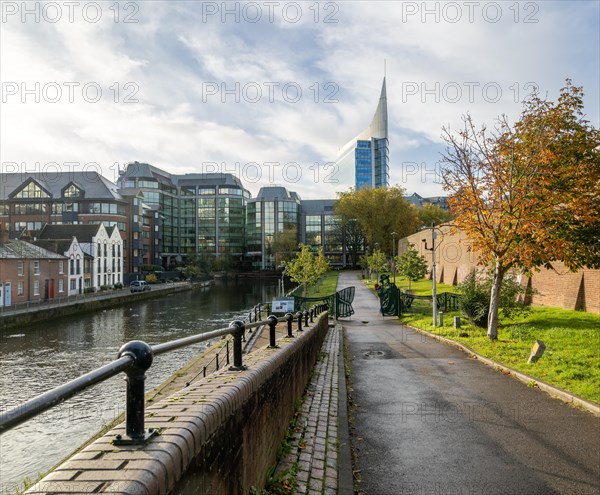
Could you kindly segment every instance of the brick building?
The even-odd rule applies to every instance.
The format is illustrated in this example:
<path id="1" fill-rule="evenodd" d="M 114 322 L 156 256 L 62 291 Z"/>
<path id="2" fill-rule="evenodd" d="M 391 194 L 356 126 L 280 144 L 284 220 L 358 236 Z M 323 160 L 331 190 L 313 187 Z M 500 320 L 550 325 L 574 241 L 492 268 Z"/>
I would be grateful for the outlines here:
<path id="1" fill-rule="evenodd" d="M 0 306 L 12 306 L 19 303 L 30 302 L 35 302 L 67 296 L 68 290 L 68 259 L 64 256 L 22 240 L 9 240 L 7 231 L 1 230 L 0 235 Z"/>

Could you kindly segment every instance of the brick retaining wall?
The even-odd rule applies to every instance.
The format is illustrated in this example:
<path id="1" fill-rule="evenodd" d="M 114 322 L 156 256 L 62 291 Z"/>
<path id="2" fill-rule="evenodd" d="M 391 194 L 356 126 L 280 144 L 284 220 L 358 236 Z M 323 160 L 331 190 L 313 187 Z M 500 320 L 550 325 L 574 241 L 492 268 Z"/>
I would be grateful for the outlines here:
<path id="1" fill-rule="evenodd" d="M 537 292 L 532 299 L 532 304 L 574 310 L 582 310 L 592 313 L 600 314 L 600 270 L 584 269 L 572 273 L 560 262 L 554 262 L 552 270 L 543 268 L 539 271 L 535 271 L 530 279 L 531 287 Z M 436 243 L 436 278 L 438 282 L 454 285 L 463 281 L 470 272 L 477 268 L 477 255 L 469 250 L 470 244 L 463 232 L 459 231 L 452 233 L 450 227 L 440 226 Z M 419 252 L 431 266 L 431 251 L 425 250 L 422 240 L 426 239 L 429 247 L 431 247 L 431 230 L 426 230 L 414 234 L 399 241 L 398 251 L 400 255 L 406 250 L 407 242 L 414 244 Z M 521 284 L 529 283 L 528 277 L 522 277 Z"/>
<path id="2" fill-rule="evenodd" d="M 274 464 L 277 450 L 295 410 L 296 400 L 302 397 L 328 329 L 328 314 L 324 312 L 313 326 L 292 339 L 280 339 L 280 349 L 263 348 L 244 357 L 248 370 L 234 372 L 224 369 L 181 390 L 146 408 L 146 427 L 159 427 L 160 434 L 143 447 L 111 445 L 114 435 L 126 432 L 123 423 L 65 462 L 25 493 L 32 494 L 100 492 L 105 493 L 141 494 L 188 493 L 219 495 L 247 495 L 251 486 L 262 487 L 266 470 Z"/>

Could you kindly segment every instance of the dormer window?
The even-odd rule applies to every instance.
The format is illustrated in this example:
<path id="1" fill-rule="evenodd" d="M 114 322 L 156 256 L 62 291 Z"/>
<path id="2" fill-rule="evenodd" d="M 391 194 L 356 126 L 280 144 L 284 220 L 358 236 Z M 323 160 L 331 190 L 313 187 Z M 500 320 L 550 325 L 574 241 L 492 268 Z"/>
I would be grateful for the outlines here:
<path id="1" fill-rule="evenodd" d="M 83 197 L 84 195 L 83 191 L 79 188 L 73 184 L 68 185 L 63 191 L 63 197 L 68 198 L 72 198 Z"/>
<path id="2" fill-rule="evenodd" d="M 39 198 L 48 198 L 51 196 L 40 186 L 35 181 L 31 180 L 18 192 L 13 196 L 16 198 L 28 199 Z"/>

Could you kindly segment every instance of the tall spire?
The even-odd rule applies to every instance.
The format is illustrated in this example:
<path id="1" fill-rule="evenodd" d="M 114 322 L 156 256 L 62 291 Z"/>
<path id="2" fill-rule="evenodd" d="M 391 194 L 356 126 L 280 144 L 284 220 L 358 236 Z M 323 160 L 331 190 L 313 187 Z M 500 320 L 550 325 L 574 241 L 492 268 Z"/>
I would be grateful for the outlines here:
<path id="1" fill-rule="evenodd" d="M 384 138 L 388 138 L 388 121 L 387 102 L 386 81 L 386 77 L 384 76 L 378 105 L 376 111 L 369 127 L 371 137 L 379 139 Z"/>

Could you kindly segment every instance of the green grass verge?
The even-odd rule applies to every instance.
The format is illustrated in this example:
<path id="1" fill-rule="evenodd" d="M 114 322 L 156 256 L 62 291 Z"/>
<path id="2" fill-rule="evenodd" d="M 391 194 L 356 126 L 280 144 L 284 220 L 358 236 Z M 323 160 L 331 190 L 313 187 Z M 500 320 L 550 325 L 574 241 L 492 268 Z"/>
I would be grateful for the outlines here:
<path id="1" fill-rule="evenodd" d="M 404 291 L 408 290 L 410 284 L 410 289 L 414 295 L 432 296 L 432 280 L 422 280 L 415 282 L 410 282 L 406 279 L 396 275 L 396 286 Z M 457 291 L 456 287 L 441 283 L 436 283 L 436 292 L 439 294 L 445 292 L 451 292 L 455 293 Z M 371 280 L 364 279 L 363 281 L 370 289 L 374 290 L 375 279 Z M 393 281 L 393 277 L 389 278 Z"/>
<path id="2" fill-rule="evenodd" d="M 335 270 L 331 270 L 325 274 L 317 284 L 308 291 L 308 297 L 322 297 L 331 295 L 335 293 L 337 288 L 337 284 L 339 275 L 339 271 Z"/>
<path id="3" fill-rule="evenodd" d="M 501 319 L 497 341 L 491 341 L 486 335 L 486 330 L 469 324 L 465 318 L 461 318 L 462 326 L 458 329 L 453 328 L 453 316 L 458 316 L 459 312 L 449 312 L 444 314 L 444 326 L 433 328 L 432 323 L 431 305 L 423 301 L 414 301 L 411 313 L 403 315 L 402 322 L 454 340 L 463 343 L 479 354 L 545 382 L 600 404 L 600 315 L 545 307 L 534 307 L 529 315 L 508 319 Z M 526 364 L 535 340 L 542 340 L 546 347 L 545 353 L 537 363 Z"/>

